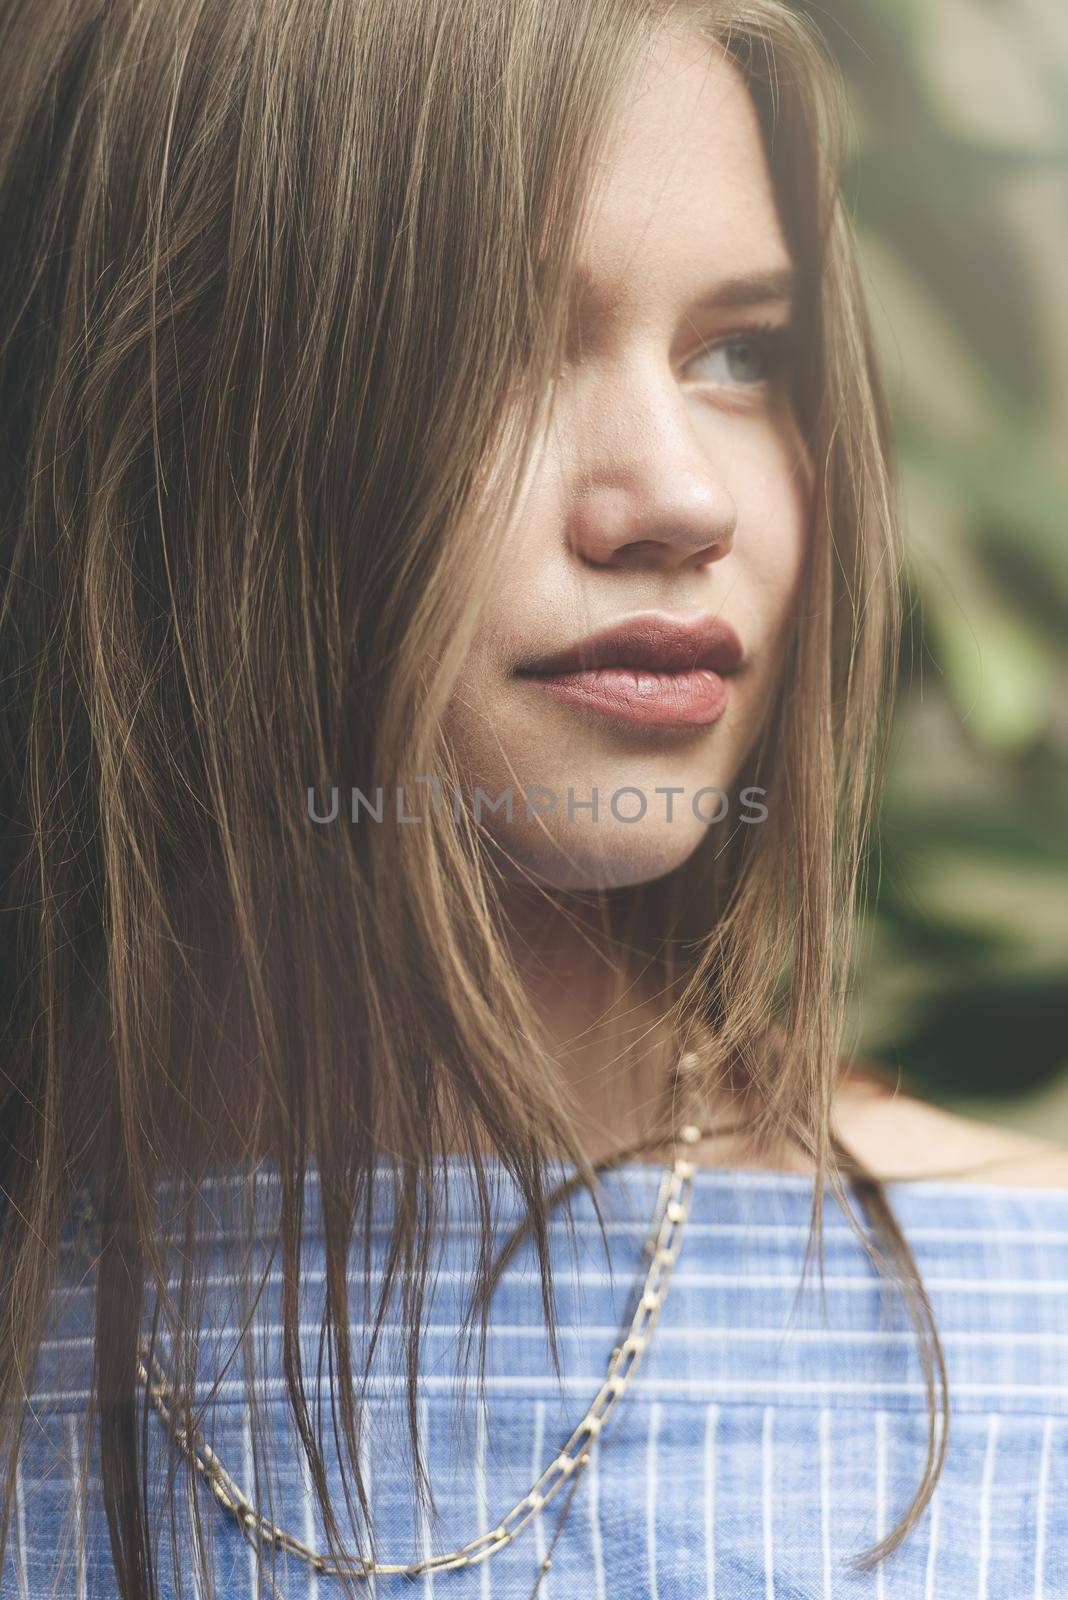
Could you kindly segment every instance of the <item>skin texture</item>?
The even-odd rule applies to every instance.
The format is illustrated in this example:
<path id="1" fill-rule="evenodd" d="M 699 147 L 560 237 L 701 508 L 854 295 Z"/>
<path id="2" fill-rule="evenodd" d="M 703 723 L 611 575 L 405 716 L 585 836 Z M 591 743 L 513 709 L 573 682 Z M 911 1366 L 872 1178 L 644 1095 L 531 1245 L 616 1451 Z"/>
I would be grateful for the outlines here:
<path id="1" fill-rule="evenodd" d="M 519 516 L 507 534 L 501 575 L 450 708 L 449 732 L 470 784 L 495 797 L 510 785 L 517 799 L 513 819 L 482 813 L 511 862 L 508 871 L 563 889 L 588 889 L 649 881 L 682 864 L 706 836 L 709 824 L 695 816 L 691 798 L 705 785 L 729 790 L 768 710 L 790 626 L 804 551 L 810 482 L 782 368 L 742 338 L 763 325 L 787 326 L 789 302 L 702 305 L 724 279 L 791 268 L 753 108 L 737 70 L 694 37 L 662 35 L 624 110 L 592 208 L 577 280 L 567 358 L 557 380 L 555 417 L 529 476 Z M 720 721 L 701 729 L 634 726 L 558 700 L 513 669 L 636 614 L 653 612 L 684 618 L 718 613 L 736 629 L 746 650 Z M 628 784 L 644 791 L 649 807 L 639 823 L 613 817 L 609 797 Z M 523 799 L 526 787 L 547 786 L 558 798 L 557 810 L 531 823 Z M 599 820 L 579 808 L 567 819 L 568 787 L 579 803 L 600 796 Z M 739 821 L 744 804 L 731 792 L 723 829 Z M 669 822 L 663 786 L 682 787 Z M 721 804 L 714 795 L 699 804 L 711 816 Z M 618 809 L 632 815 L 638 801 L 622 799 Z"/>

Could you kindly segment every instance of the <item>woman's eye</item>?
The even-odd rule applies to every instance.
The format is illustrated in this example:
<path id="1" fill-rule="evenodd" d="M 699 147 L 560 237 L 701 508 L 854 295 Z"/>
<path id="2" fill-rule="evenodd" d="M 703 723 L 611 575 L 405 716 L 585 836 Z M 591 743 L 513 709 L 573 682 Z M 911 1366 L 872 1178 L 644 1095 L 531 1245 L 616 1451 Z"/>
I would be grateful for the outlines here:
<path id="1" fill-rule="evenodd" d="M 776 374 L 782 364 L 786 330 L 777 328 L 727 338 L 707 347 L 687 364 L 687 376 L 697 381 L 723 387 L 758 388 L 768 383 Z"/>

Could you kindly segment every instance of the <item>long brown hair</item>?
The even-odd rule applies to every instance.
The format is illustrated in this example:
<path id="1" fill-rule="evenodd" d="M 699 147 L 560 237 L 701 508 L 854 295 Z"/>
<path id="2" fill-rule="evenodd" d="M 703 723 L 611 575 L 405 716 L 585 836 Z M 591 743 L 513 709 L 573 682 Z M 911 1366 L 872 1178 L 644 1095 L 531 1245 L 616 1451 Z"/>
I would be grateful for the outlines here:
<path id="1" fill-rule="evenodd" d="M 349 1264 L 384 1152 L 393 1153 L 393 1238 L 375 1317 L 402 1293 L 413 1439 L 420 1320 L 439 1208 L 432 1174 L 449 1151 L 468 1154 L 490 1238 L 493 1154 L 520 1187 L 542 1270 L 546 1319 L 554 1321 L 547 1237 L 550 1158 L 570 1161 L 593 1184 L 503 934 L 491 859 L 478 827 L 444 807 L 421 828 L 314 828 L 304 805 L 308 786 L 343 779 L 364 789 L 453 771 L 441 724 L 546 407 L 584 208 L 621 93 L 658 26 L 686 21 L 738 62 L 760 112 L 783 218 L 802 279 L 796 409 L 816 472 L 804 595 L 778 698 L 746 773 L 768 791 L 769 823 L 700 850 L 685 872 L 611 898 L 605 921 L 661 974 L 680 1048 L 695 1048 L 710 1086 L 730 1070 L 755 1105 L 754 1134 L 785 1133 L 815 1164 L 813 1238 L 819 1230 L 824 1176 L 845 1200 L 832 1124 L 853 913 L 886 733 L 899 569 L 886 414 L 837 178 L 844 126 L 842 87 L 817 36 L 778 0 L 419 0 L 3 0 L 0 4 L 0 330 L 3 724 L 3 1092 L 0 1365 L 6 1532 L 29 1379 L 54 1285 L 57 1245 L 79 1184 L 93 1183 L 101 1222 L 93 1404 L 112 1547 L 123 1600 L 147 1600 L 157 1585 L 144 1482 L 136 1336 L 148 1307 L 179 1386 L 196 1366 L 200 1268 L 191 1248 L 172 1264 L 202 1178 L 218 1162 L 270 1160 L 278 1175 L 286 1387 L 330 1543 L 345 1548 L 303 1368 L 298 1322 L 304 1173 L 319 1168 L 326 1244 L 326 1337 L 348 1479 L 363 1504 Z M 931 1407 L 930 1453 L 915 1502 L 873 1555 L 893 1550 L 922 1511 L 937 1479 L 934 1370 L 944 1370 L 922 1285 L 878 1183 L 857 1181 L 918 1322 Z M 472 1284 L 471 1315 L 484 1315 L 493 1262 L 484 1251 Z"/>

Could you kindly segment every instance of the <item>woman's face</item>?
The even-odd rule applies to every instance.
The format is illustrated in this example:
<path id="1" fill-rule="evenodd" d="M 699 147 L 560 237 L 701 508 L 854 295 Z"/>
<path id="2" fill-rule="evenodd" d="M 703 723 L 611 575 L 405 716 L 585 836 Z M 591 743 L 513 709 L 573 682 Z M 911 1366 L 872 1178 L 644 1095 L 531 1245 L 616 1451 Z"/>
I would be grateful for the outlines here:
<path id="1" fill-rule="evenodd" d="M 789 399 L 790 257 L 778 218 L 756 114 L 737 69 L 688 36 L 663 35 L 629 97 L 593 207 L 573 296 L 568 355 L 557 380 L 555 415 L 532 468 L 491 600 L 450 707 L 447 728 L 474 806 L 482 789 L 481 818 L 520 874 L 563 888 L 611 887 L 652 880 L 684 863 L 711 830 L 722 842 L 736 826 L 759 826 L 759 795 L 744 800 L 732 787 L 766 713 L 794 617 L 810 493 L 808 471 Z"/>

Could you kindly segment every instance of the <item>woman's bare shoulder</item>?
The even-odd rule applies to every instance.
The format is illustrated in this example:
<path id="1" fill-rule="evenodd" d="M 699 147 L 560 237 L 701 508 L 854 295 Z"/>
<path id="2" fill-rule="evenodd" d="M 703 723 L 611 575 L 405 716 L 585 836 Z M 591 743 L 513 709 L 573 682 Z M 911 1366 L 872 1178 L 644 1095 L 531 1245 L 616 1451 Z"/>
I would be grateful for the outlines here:
<path id="1" fill-rule="evenodd" d="M 954 1180 L 1012 1186 L 1068 1188 L 1068 1143 L 1037 1137 L 944 1109 L 909 1094 L 873 1069 L 858 1066 L 843 1078 L 836 1100 L 836 1129 L 849 1150 L 882 1180 Z"/>
<path id="2" fill-rule="evenodd" d="M 834 1128 L 843 1144 L 869 1171 L 884 1181 L 948 1181 L 1068 1190 L 1068 1141 L 1039 1138 L 939 1107 L 905 1091 L 896 1081 L 867 1064 L 853 1064 L 843 1073 L 834 1101 Z M 709 1168 L 750 1168 L 810 1174 L 811 1165 L 796 1148 L 784 1147 L 755 1154 L 750 1148 L 724 1138 L 703 1141 L 696 1151 L 699 1165 Z"/>

